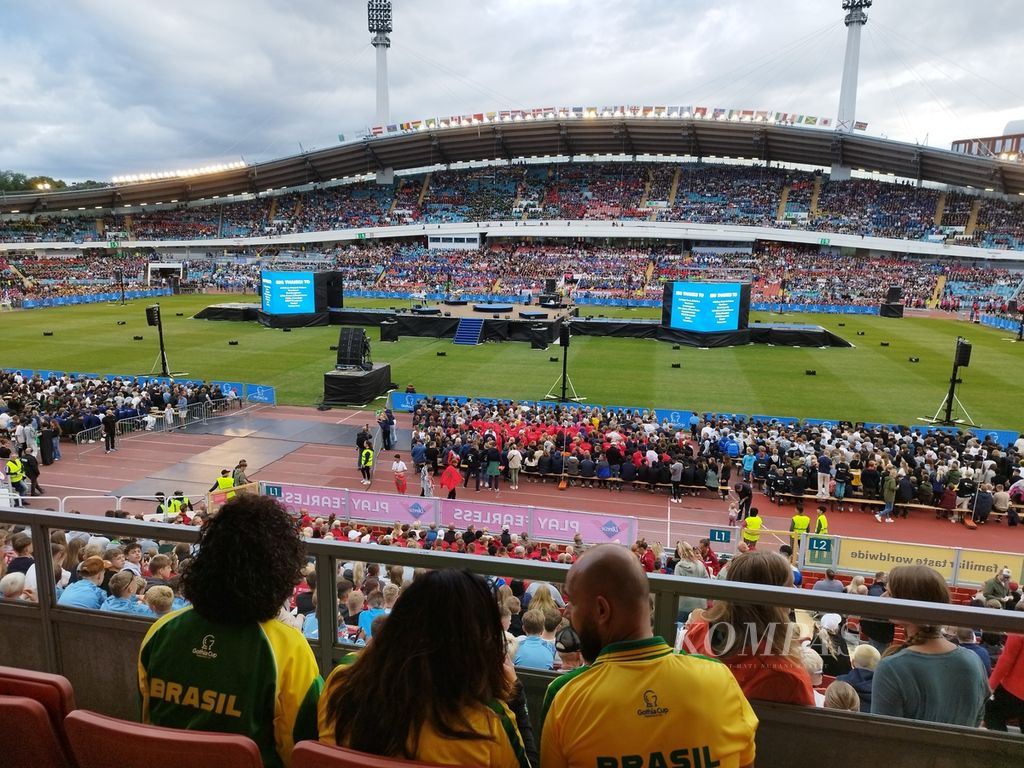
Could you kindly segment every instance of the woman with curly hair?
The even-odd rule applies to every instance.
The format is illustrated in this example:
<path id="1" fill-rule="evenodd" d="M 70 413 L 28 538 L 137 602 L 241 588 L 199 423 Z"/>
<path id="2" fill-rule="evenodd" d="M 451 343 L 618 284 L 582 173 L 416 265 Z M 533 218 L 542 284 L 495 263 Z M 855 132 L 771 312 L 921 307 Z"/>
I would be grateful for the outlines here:
<path id="1" fill-rule="evenodd" d="M 788 609 L 784 607 L 732 602 L 717 600 L 709 610 L 694 609 L 690 615 L 684 640 L 686 650 L 716 657 L 730 668 L 748 699 L 811 706 L 815 704 L 810 678 L 802 664 L 799 630 L 790 620 Z M 727 580 L 733 582 L 792 587 L 792 570 L 788 561 L 777 553 L 750 551 L 740 555 L 729 563 Z"/>
<path id="2" fill-rule="evenodd" d="M 898 621 L 904 628 L 907 638 L 903 643 L 890 646 L 879 663 L 872 679 L 871 713 L 935 722 L 977 727 L 982 721 L 990 691 L 984 667 L 978 655 L 945 639 L 942 626 L 919 625 L 908 621 Z M 889 572 L 886 593 L 889 597 L 945 604 L 950 603 L 948 586 L 941 575 L 928 566 L 897 566 Z"/>
<path id="3" fill-rule="evenodd" d="M 471 765 L 483 768 L 530 768 L 526 747 L 509 704 L 515 678 L 505 650 L 505 639 L 494 595 L 483 579 L 466 571 L 444 570 L 426 572 L 403 591 L 386 621 L 354 663 L 337 667 L 328 679 L 319 706 L 319 740 L 376 755 L 447 765 Z M 529 725 L 523 708 L 522 724 Z M 525 732 L 532 745 L 532 733 Z"/>
<path id="4" fill-rule="evenodd" d="M 143 640 L 139 655 L 139 684 L 142 701 L 142 722 L 163 726 L 242 734 L 257 742 L 265 766 L 286 766 L 295 741 L 316 738 L 316 703 L 323 685 L 312 650 L 299 631 L 275 619 L 301 577 L 306 561 L 304 548 L 289 513 L 272 497 L 240 495 L 226 503 L 201 530 L 198 551 L 181 572 L 181 589 L 192 606 L 169 614 L 155 622 Z"/>

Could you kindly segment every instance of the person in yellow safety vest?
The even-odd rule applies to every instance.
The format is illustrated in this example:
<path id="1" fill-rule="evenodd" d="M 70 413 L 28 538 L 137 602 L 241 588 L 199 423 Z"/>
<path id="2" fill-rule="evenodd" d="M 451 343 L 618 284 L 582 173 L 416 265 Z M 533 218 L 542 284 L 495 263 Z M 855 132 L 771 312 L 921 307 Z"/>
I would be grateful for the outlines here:
<path id="1" fill-rule="evenodd" d="M 12 454 L 10 448 L 4 446 L 0 448 L 0 459 L 6 459 L 5 470 L 7 477 L 12 489 L 22 496 L 28 495 L 28 490 L 25 484 L 25 470 L 22 460 L 16 456 Z M 15 500 L 15 507 L 23 503 L 19 500 Z"/>
<path id="2" fill-rule="evenodd" d="M 828 522 L 826 514 L 826 510 L 824 506 L 820 506 L 817 508 L 818 514 L 816 521 L 815 530 L 815 535 L 828 535 Z"/>
<path id="3" fill-rule="evenodd" d="M 210 492 L 232 488 L 235 486 L 235 482 L 230 470 L 222 468 L 220 476 L 209 490 Z M 226 500 L 232 499 L 236 495 L 234 492 L 230 492 L 225 495 Z"/>
<path id="4" fill-rule="evenodd" d="M 798 552 L 800 541 L 802 535 L 807 533 L 809 529 L 811 521 L 802 509 L 798 509 L 796 513 L 792 518 L 790 528 L 793 551 Z"/>
<path id="5" fill-rule="evenodd" d="M 181 516 L 184 522 L 189 523 L 187 512 L 194 510 L 190 500 L 181 490 L 175 490 L 173 496 L 167 503 L 168 516 L 172 521 Z"/>
<path id="6" fill-rule="evenodd" d="M 359 469 L 362 476 L 361 484 L 366 485 L 370 485 L 372 480 L 372 471 L 374 460 L 374 454 L 370 442 L 365 442 L 363 448 L 360 453 Z"/>
<path id="7" fill-rule="evenodd" d="M 744 520 L 741 535 L 742 542 L 745 543 L 750 550 L 754 550 L 760 537 L 763 521 L 759 516 L 758 508 L 751 507 L 747 516 Z"/>
<path id="8" fill-rule="evenodd" d="M 156 497 L 157 505 L 155 514 L 161 515 L 163 522 L 169 522 L 173 520 L 172 509 L 171 505 L 166 499 L 164 491 L 158 491 L 153 495 Z"/>

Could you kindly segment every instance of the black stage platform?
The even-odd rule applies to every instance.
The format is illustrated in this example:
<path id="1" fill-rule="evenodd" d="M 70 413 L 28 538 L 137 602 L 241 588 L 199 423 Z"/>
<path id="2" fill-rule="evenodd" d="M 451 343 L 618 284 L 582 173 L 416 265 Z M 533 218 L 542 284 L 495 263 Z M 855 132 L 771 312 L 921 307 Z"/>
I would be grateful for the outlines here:
<path id="1" fill-rule="evenodd" d="M 474 304 L 472 308 L 474 312 L 497 314 L 508 314 L 513 312 L 514 306 L 510 304 L 482 303 L 483 304 Z"/>
<path id="2" fill-rule="evenodd" d="M 572 334 L 582 336 L 603 336 L 652 339 L 699 347 L 719 347 L 745 345 L 751 343 L 806 347 L 852 347 L 849 342 L 820 326 L 795 324 L 755 323 L 745 330 L 711 333 L 696 333 L 667 328 L 654 320 L 633 320 L 613 318 L 572 319 Z M 345 308 L 329 310 L 329 322 L 334 325 L 381 327 L 381 341 L 397 341 L 400 336 L 435 338 L 453 338 L 461 317 L 415 314 L 411 310 L 397 311 L 391 309 Z M 558 339 L 562 318 L 551 319 L 547 313 L 521 311 L 519 319 L 485 319 L 481 339 L 485 341 L 511 341 L 528 342 L 546 346 Z M 208 307 L 195 316 L 209 319 L 256 319 L 260 305 L 224 304 Z M 251 311 L 253 316 L 240 316 Z M 473 314 L 464 308 L 463 314 Z M 317 316 L 317 324 L 324 324 Z M 546 314 L 542 319 L 535 314 Z"/>
<path id="3" fill-rule="evenodd" d="M 413 314 L 424 316 L 437 316 L 442 314 L 441 308 L 433 307 L 414 306 L 411 310 Z"/>
<path id="4" fill-rule="evenodd" d="M 610 319 L 573 320 L 572 325 L 572 334 L 587 336 L 606 336 L 632 338 L 646 338 L 699 347 L 720 347 L 746 345 L 751 343 L 806 347 L 852 347 L 853 345 L 821 326 L 786 324 L 755 324 L 744 330 L 708 333 L 697 333 L 663 327 L 658 321 Z"/>
<path id="5" fill-rule="evenodd" d="M 257 321 L 261 308 L 261 304 L 235 303 L 223 303 L 206 307 L 193 316 L 196 319 L 242 321 Z"/>
<path id="6" fill-rule="evenodd" d="M 374 363 L 372 371 L 354 370 L 337 370 L 325 372 L 323 404 L 328 406 L 343 405 L 364 405 L 396 387 L 391 381 L 391 369 L 389 364 Z"/>

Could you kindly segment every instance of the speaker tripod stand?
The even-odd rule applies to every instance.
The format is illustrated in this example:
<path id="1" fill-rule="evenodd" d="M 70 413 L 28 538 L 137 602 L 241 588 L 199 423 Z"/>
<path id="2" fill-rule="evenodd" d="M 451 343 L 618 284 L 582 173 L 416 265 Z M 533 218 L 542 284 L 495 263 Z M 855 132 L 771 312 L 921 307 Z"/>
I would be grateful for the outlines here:
<path id="1" fill-rule="evenodd" d="M 550 387 L 545 397 L 549 400 L 555 398 L 560 388 L 560 395 L 557 402 L 581 402 L 587 398 L 579 396 L 567 372 L 567 360 L 570 334 L 568 324 L 564 324 L 560 329 L 560 342 L 562 349 L 562 370 L 561 374 L 554 384 Z M 573 394 L 571 398 L 567 396 L 569 391 Z"/>
<path id="2" fill-rule="evenodd" d="M 953 366 L 947 393 L 932 418 L 920 418 L 919 420 L 933 425 L 977 427 L 967 410 L 956 394 L 957 385 L 963 382 L 958 375 L 960 367 L 968 367 L 971 355 L 971 344 L 961 337 L 957 337 Z M 957 406 L 963 414 L 963 418 L 954 418 L 954 410 Z"/>

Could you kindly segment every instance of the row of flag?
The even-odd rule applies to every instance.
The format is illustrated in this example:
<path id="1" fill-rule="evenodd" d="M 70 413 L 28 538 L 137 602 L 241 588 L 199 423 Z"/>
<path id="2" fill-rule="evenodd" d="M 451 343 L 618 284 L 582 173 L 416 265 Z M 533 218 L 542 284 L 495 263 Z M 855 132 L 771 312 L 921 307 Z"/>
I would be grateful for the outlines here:
<path id="1" fill-rule="evenodd" d="M 541 108 L 494 111 L 444 117 L 436 117 L 381 126 L 374 126 L 364 135 L 369 136 L 380 136 L 388 134 L 524 120 L 613 117 L 684 118 L 740 121 L 812 126 L 830 128 L 834 125 L 833 119 L 810 115 L 762 110 L 742 110 L 696 106 L 606 106 L 602 107 L 545 107 Z M 857 121 L 853 126 L 854 130 L 866 131 L 868 123 Z"/>

